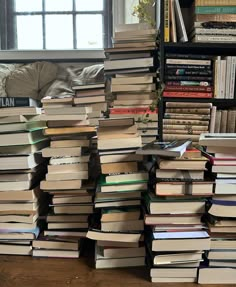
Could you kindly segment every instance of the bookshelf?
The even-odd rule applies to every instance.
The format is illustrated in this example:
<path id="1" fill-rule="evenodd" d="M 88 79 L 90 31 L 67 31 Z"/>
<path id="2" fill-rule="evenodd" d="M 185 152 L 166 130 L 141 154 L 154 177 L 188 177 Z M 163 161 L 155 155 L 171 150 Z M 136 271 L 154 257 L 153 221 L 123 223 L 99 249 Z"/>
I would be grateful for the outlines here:
<path id="1" fill-rule="evenodd" d="M 218 43 L 193 42 L 192 43 L 190 39 L 188 42 L 165 42 L 165 5 L 166 1 L 160 1 L 160 41 L 159 45 L 160 53 L 160 80 L 163 84 L 166 75 L 165 72 L 165 66 L 166 54 L 184 54 L 206 55 L 219 56 L 217 55 L 226 56 L 236 56 L 235 43 L 230 43 L 216 42 Z M 196 103 L 200 102 L 205 103 L 211 103 L 219 109 L 227 109 L 236 107 L 236 89 L 234 89 L 234 99 L 210 98 L 191 98 L 177 97 L 173 98 L 169 97 L 162 97 L 159 102 L 158 109 L 159 133 L 159 139 L 163 141 L 163 121 L 165 110 L 165 106 L 166 102 L 183 102 Z M 194 1 L 195 0 L 179 0 L 179 2 L 181 9 L 187 9 L 191 7 Z M 186 15 L 184 15 L 184 21 L 186 21 Z"/>

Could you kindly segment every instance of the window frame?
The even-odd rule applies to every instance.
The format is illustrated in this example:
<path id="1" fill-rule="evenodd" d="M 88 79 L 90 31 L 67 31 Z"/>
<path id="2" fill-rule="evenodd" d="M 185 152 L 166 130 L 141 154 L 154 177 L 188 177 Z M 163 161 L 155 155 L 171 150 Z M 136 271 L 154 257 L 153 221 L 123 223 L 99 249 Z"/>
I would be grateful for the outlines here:
<path id="1" fill-rule="evenodd" d="M 72 0 L 73 6 L 71 11 L 45 11 L 45 0 L 42 0 L 42 11 L 26 12 L 14 12 L 14 0 L 0 0 L 0 38 L 1 50 L 9 50 L 22 51 L 15 48 L 17 46 L 15 34 L 16 28 L 16 16 L 20 15 L 25 16 L 29 14 L 32 15 L 38 15 L 42 16 L 43 50 L 50 51 L 50 49 L 46 49 L 46 39 L 45 32 L 46 28 L 45 23 L 45 15 L 72 15 L 73 19 L 73 49 L 70 50 L 80 50 L 76 48 L 77 44 L 76 31 L 76 15 L 90 15 L 99 14 L 103 16 L 103 42 L 104 48 L 110 47 L 111 43 L 112 27 L 112 1 L 108 0 L 103 0 L 104 10 L 100 11 L 75 11 L 76 5 L 75 0 Z M 8 21 L 9 18 L 12 21 Z M 91 50 L 88 47 L 87 50 Z"/>

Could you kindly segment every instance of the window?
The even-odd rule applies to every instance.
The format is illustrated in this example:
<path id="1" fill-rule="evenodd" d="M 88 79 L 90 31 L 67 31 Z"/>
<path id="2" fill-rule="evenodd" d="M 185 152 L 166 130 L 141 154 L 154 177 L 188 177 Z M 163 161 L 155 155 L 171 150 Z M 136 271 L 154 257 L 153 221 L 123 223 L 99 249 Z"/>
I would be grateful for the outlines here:
<path id="1" fill-rule="evenodd" d="M 6 50 L 10 49 L 23 50 L 42 50 L 40 49 L 53 50 L 82 49 L 98 49 L 108 47 L 111 34 L 111 5 L 112 1 L 107 0 L 0 0 L 1 38 L 1 49 Z"/>

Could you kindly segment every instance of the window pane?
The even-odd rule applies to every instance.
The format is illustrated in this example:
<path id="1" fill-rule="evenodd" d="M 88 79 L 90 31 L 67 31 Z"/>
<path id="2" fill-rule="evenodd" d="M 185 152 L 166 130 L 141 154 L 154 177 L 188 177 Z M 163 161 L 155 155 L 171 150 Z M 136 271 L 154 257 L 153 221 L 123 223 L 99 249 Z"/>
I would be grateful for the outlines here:
<path id="1" fill-rule="evenodd" d="M 72 0 L 45 0 L 45 10 L 48 11 L 72 11 Z"/>
<path id="2" fill-rule="evenodd" d="M 15 11 L 18 12 L 26 12 L 41 11 L 42 9 L 42 0 L 30 0 L 32 1 L 26 0 L 15 0 Z"/>
<path id="3" fill-rule="evenodd" d="M 76 10 L 79 11 L 98 11 L 103 10 L 103 0 L 76 0 Z M 106 0 L 109 1 L 111 0 Z"/>
<path id="4" fill-rule="evenodd" d="M 78 49 L 91 48 L 103 48 L 103 30 L 102 15 L 80 15 L 76 17 L 77 35 L 77 47 Z"/>
<path id="5" fill-rule="evenodd" d="M 45 16 L 46 28 L 46 49 L 54 49 L 58 50 L 63 49 L 73 49 L 73 33 L 72 26 L 73 28 L 72 16 L 70 15 L 47 15 Z"/>
<path id="6" fill-rule="evenodd" d="M 18 49 L 43 49 L 42 28 L 42 16 L 17 16 L 17 35 Z"/>

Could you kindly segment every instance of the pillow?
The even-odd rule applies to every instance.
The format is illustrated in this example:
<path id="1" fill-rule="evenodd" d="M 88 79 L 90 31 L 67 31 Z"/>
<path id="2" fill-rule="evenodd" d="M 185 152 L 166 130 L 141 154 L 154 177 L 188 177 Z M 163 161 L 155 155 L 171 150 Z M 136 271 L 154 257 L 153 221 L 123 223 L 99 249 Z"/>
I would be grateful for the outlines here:
<path id="1" fill-rule="evenodd" d="M 24 64 L 5 64 L 1 63 L 0 66 L 0 97 L 7 97 L 6 88 L 6 80 L 7 76 L 11 74 L 16 68 L 18 68 Z"/>
<path id="2" fill-rule="evenodd" d="M 37 100 L 41 100 L 44 96 L 45 92 L 49 86 L 56 78 L 58 67 L 57 65 L 49 62 L 36 62 L 28 64 L 13 71 L 6 79 L 6 92 L 9 97 L 30 97 Z"/>

